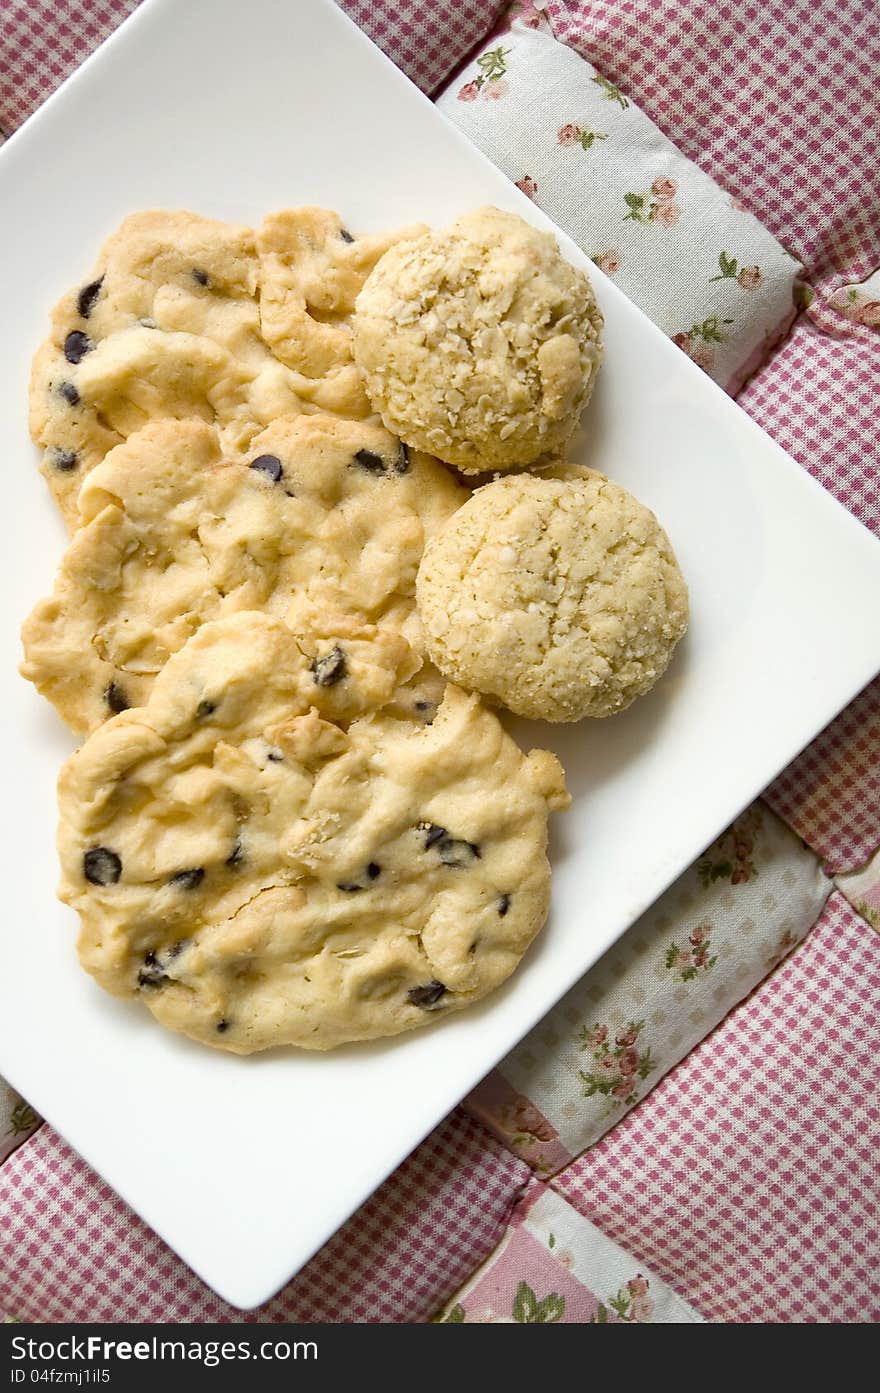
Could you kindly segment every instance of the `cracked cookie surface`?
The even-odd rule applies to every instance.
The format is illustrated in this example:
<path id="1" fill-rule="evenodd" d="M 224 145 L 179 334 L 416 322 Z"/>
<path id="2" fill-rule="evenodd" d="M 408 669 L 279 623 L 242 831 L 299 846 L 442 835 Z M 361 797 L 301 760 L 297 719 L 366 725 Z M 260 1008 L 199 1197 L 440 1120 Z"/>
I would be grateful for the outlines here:
<path id="1" fill-rule="evenodd" d="M 600 333 L 603 321 L 587 276 L 564 260 L 552 235 L 539 232 L 515 215 L 488 206 L 464 215 L 444 231 L 430 231 L 391 248 L 381 259 L 357 299 L 354 323 L 356 361 L 363 372 L 370 400 L 389 428 L 413 446 L 426 450 L 470 474 L 532 464 L 543 456 L 558 456 L 573 433 L 590 394 L 601 357 Z"/>
<path id="2" fill-rule="evenodd" d="M 575 466 L 563 466 L 545 473 L 502 478 L 480 488 L 427 546 L 418 574 L 417 597 L 430 656 L 447 678 L 497 700 L 522 717 L 566 721 L 615 714 L 651 688 L 667 668 L 675 646 L 686 630 L 688 614 L 687 588 L 665 532 L 647 507 L 601 474 Z"/>
<path id="3" fill-rule="evenodd" d="M 113 450 L 85 479 L 79 502 L 81 521 L 62 560 L 52 596 L 39 603 L 23 627 L 24 672 L 75 731 L 90 731 L 111 715 L 144 703 L 162 666 L 202 624 L 238 611 L 259 609 L 283 620 L 298 633 L 321 675 L 325 710 L 341 718 L 383 704 L 417 669 L 424 650 L 415 603 L 415 577 L 425 544 L 468 495 L 440 463 L 404 447 L 379 425 L 314 415 L 280 419 L 254 439 L 250 453 L 230 460 L 222 455 L 216 429 L 201 420 L 152 422 Z"/>
<path id="4" fill-rule="evenodd" d="M 118 996 L 138 996 L 162 1023 L 213 1046 L 243 1053 L 283 1044 L 317 1049 L 409 1030 L 478 1000 L 508 977 L 546 918 L 551 877 L 546 855 L 548 811 L 567 804 L 561 767 L 547 751 L 523 754 L 477 698 L 450 687 L 431 725 L 420 726 L 379 713 L 357 720 L 345 731 L 313 710 L 313 669 L 286 626 L 261 614 L 241 614 L 204 626 L 162 670 L 145 707 L 120 713 L 97 730 L 65 765 L 59 781 L 61 897 L 80 913 L 80 961 L 105 989 Z"/>
<path id="5" fill-rule="evenodd" d="M 55 306 L 50 336 L 34 357 L 30 391 L 30 427 L 34 441 L 44 449 L 42 470 L 71 530 L 79 523 L 75 499 L 84 476 L 114 446 L 154 419 L 198 417 L 220 426 L 226 448 L 248 448 L 251 438 L 280 414 L 324 412 L 352 419 L 367 419 L 372 412 L 353 361 L 350 320 L 357 294 L 378 258 L 398 239 L 420 228 L 384 235 L 353 236 L 331 210 L 307 207 L 271 214 L 257 230 L 184 212 L 148 211 L 130 215 L 104 245 L 92 272 Z"/>

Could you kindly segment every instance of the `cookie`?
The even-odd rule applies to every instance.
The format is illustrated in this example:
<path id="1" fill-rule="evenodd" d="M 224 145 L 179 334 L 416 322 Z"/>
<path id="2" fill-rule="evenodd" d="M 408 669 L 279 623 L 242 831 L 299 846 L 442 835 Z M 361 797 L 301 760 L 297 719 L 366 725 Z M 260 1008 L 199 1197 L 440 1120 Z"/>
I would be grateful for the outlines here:
<path id="1" fill-rule="evenodd" d="M 596 472 L 569 465 L 543 474 L 501 478 L 478 490 L 427 546 L 417 580 L 417 597 L 430 655 L 447 678 L 497 700 L 519 715 L 555 721 L 614 715 L 650 689 L 664 672 L 688 622 L 687 588 L 667 537 L 652 513 L 628 492 Z"/>
<path id="2" fill-rule="evenodd" d="M 250 453 L 231 460 L 223 455 L 215 428 L 200 420 L 152 422 L 113 450 L 84 480 L 79 502 L 82 522 L 63 557 L 52 596 L 39 603 L 23 627 L 23 671 L 75 731 L 86 732 L 126 707 L 143 705 L 163 665 L 204 623 L 241 610 L 264 610 L 295 628 L 321 676 L 324 709 L 341 718 L 384 703 L 417 669 L 424 645 L 415 605 L 415 577 L 425 544 L 468 495 L 440 463 L 404 447 L 381 426 L 315 415 L 281 418 L 254 439 Z"/>
<path id="3" fill-rule="evenodd" d="M 61 897 L 81 915 L 79 951 L 83 966 L 113 995 L 139 998 L 163 1024 L 213 1046 L 243 1053 L 285 1044 L 320 1049 L 415 1028 L 478 1000 L 510 975 L 547 916 L 550 876 L 546 853 L 548 810 L 567 805 L 560 766 L 548 752 L 522 753 L 478 699 L 450 687 L 430 726 L 374 713 L 343 730 L 311 709 L 312 669 L 287 627 L 262 614 L 245 613 L 205 625 L 161 671 L 145 707 L 119 714 L 97 730 L 65 765 L 59 783 Z"/>
<path id="4" fill-rule="evenodd" d="M 591 392 L 601 356 L 600 333 L 603 321 L 587 277 L 564 260 L 552 235 L 539 232 L 514 215 L 489 206 L 465 215 L 445 231 L 430 231 L 390 249 L 376 266 L 357 299 L 355 318 L 355 358 L 364 376 L 370 400 L 390 430 L 415 447 L 423 449 L 469 473 L 502 470 L 559 454 L 572 434 Z"/>
<path id="5" fill-rule="evenodd" d="M 226 448 L 247 448 L 252 437 L 279 415 L 320 410 L 356 420 L 372 414 L 353 362 L 349 321 L 357 293 L 374 263 L 400 234 L 354 238 L 331 211 L 308 208 L 270 216 L 259 231 L 182 212 L 147 211 L 128 217 L 103 248 L 93 271 L 59 303 L 52 316 L 52 334 L 35 356 L 30 388 L 30 423 L 33 440 L 44 449 L 42 469 L 71 529 L 79 522 L 74 503 L 84 475 L 114 446 L 154 419 L 198 417 L 221 426 Z"/>
<path id="6" fill-rule="evenodd" d="M 260 270 L 260 329 L 265 344 L 281 363 L 315 383 L 310 399 L 323 411 L 357 419 L 369 416 L 372 410 L 353 359 L 351 319 L 358 294 L 380 258 L 396 242 L 425 232 L 422 224 L 390 234 L 352 235 L 334 211 L 306 206 L 268 215 L 256 235 Z"/>

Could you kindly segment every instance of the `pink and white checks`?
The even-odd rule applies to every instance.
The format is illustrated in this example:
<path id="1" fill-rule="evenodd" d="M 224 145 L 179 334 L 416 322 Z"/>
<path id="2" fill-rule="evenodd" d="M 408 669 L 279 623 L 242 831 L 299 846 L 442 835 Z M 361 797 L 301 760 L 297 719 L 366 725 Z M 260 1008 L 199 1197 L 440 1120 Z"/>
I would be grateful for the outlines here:
<path id="1" fill-rule="evenodd" d="M 880 1218 L 875 1200 L 880 1062 L 876 1036 L 876 1004 L 880 990 L 880 940 L 836 892 L 812 933 L 768 981 L 658 1085 L 650 1099 L 551 1183 L 579 1210 L 716 1321 L 868 1321 L 880 1319 Z"/>
<path id="2" fill-rule="evenodd" d="M 53 0 L 3 0 L 0 4 L 0 125 L 8 132 L 18 126 L 137 7 L 139 0 L 68 0 L 61 6 Z"/>
<path id="3" fill-rule="evenodd" d="M 784 771 L 764 795 L 772 807 L 824 859 L 830 872 L 853 871 L 866 863 L 880 843 L 880 681 L 879 677 Z"/>
<path id="4" fill-rule="evenodd" d="M 346 12 L 416 85 L 429 95 L 434 92 L 483 38 L 495 20 L 506 7 L 507 0 L 459 0 L 455 3 L 432 3 L 428 0 L 396 0 L 392 5 L 385 0 L 336 0 Z"/>
<path id="5" fill-rule="evenodd" d="M 510 1213 L 530 1174 L 528 1167 L 493 1141 L 480 1125 L 456 1112 L 416 1151 L 280 1294 L 257 1311 L 241 1314 L 214 1295 L 47 1124 L 0 1170 L 0 1209 L 5 1233 L 0 1251 L 0 1307 L 27 1321 L 136 1321 L 377 1322 L 426 1320 L 454 1292 L 501 1238 Z"/>
<path id="6" fill-rule="evenodd" d="M 739 396 L 738 403 L 856 517 L 875 532 L 880 533 L 880 489 L 878 485 L 878 404 L 880 400 L 880 334 L 868 328 L 861 330 L 865 337 L 832 337 L 817 330 L 809 320 L 801 320 L 785 343 Z"/>

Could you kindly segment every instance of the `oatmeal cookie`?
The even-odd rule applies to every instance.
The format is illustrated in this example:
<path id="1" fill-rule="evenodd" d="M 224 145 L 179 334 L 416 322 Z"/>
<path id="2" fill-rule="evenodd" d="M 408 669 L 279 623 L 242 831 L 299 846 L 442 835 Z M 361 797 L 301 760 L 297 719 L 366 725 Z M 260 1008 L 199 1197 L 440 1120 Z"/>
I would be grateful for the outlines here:
<path id="1" fill-rule="evenodd" d="M 495 699 L 522 716 L 558 721 L 614 715 L 650 689 L 664 672 L 688 622 L 687 588 L 666 534 L 648 508 L 598 472 L 567 465 L 544 474 L 501 478 L 478 490 L 427 546 L 419 571 L 416 591 L 430 656 L 448 679 Z"/>

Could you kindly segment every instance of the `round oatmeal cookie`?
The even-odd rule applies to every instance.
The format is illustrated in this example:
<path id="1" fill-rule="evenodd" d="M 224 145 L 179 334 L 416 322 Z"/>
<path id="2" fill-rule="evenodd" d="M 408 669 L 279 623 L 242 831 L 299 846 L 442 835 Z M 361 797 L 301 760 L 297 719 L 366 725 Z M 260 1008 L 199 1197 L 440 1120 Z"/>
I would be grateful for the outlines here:
<path id="1" fill-rule="evenodd" d="M 596 471 L 565 465 L 547 473 L 503 478 L 480 488 L 427 546 L 419 571 L 417 593 L 429 654 L 447 678 L 497 700 L 522 716 L 559 722 L 606 716 L 623 710 L 659 680 L 688 624 L 688 590 L 667 537 L 654 515 L 628 492 Z"/>
<path id="2" fill-rule="evenodd" d="M 380 426 L 316 415 L 282 418 L 256 437 L 246 457 L 224 458 L 215 428 L 200 420 L 152 422 L 111 451 L 84 481 L 79 502 L 81 521 L 62 560 L 52 596 L 39 603 L 23 627 L 23 671 L 75 731 L 86 732 L 127 707 L 143 705 L 162 666 L 202 624 L 237 611 L 262 609 L 289 624 L 313 659 L 324 710 L 342 718 L 382 704 L 418 669 L 424 647 L 415 602 L 415 577 L 424 546 L 468 495 L 441 464 L 404 446 Z"/>
<path id="3" fill-rule="evenodd" d="M 61 898 L 80 914 L 79 954 L 83 966 L 113 995 L 139 998 L 163 1024 L 210 1045 L 244 1054 L 282 1044 L 317 1049 L 409 1030 L 480 999 L 510 975 L 546 917 L 551 879 L 546 853 L 548 811 L 568 804 L 559 762 L 548 752 L 523 753 L 477 698 L 450 687 L 430 726 L 375 713 L 343 730 L 310 707 L 312 668 L 288 628 L 263 614 L 244 613 L 206 625 L 164 666 L 144 707 L 118 715 L 94 732 L 62 770 L 59 786 Z"/>
<path id="4" fill-rule="evenodd" d="M 198 417 L 221 426 L 227 448 L 247 448 L 253 435 L 281 414 L 318 411 L 358 420 L 369 417 L 372 411 L 352 359 L 350 319 L 357 294 L 377 259 L 405 232 L 355 238 L 329 209 L 303 208 L 271 215 L 258 231 L 185 212 L 145 211 L 128 217 L 101 250 L 95 269 L 57 305 L 50 336 L 35 356 L 30 387 L 30 422 L 33 439 L 44 449 L 42 469 L 71 529 L 77 525 L 76 498 L 83 477 L 112 447 L 154 419 Z"/>
<path id="5" fill-rule="evenodd" d="M 533 228 L 516 215 L 486 206 L 461 217 L 445 231 L 431 231 L 390 249 L 381 259 L 357 299 L 354 323 L 356 361 L 364 376 L 369 398 L 389 429 L 408 442 L 469 473 L 502 470 L 559 454 L 573 433 L 592 388 L 601 357 L 600 334 L 603 321 L 587 276 L 564 260 L 553 237 Z"/>

